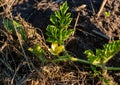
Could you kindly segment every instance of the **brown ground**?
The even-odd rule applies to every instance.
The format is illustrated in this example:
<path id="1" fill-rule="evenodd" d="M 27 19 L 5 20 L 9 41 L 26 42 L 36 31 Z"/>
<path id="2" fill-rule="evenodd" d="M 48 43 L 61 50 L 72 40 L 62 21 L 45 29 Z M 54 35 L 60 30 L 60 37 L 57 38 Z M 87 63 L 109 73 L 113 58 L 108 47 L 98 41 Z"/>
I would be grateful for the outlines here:
<path id="1" fill-rule="evenodd" d="M 50 15 L 54 13 L 54 11 L 59 9 L 59 5 L 65 0 L 60 0 L 61 2 L 58 3 L 53 0 L 46 2 L 48 0 L 16 0 L 13 2 L 14 0 L 3 0 L 1 1 L 0 2 L 0 23 L 1 27 L 0 32 L 0 45 L 0 85 L 101 85 L 101 81 L 99 81 L 98 77 L 91 77 L 90 74 L 92 72 L 89 66 L 89 65 L 84 64 L 76 62 L 63 62 L 55 64 L 49 63 L 46 65 L 42 65 L 39 61 L 36 56 L 32 55 L 29 51 L 27 51 L 28 47 L 38 43 L 45 41 L 41 39 L 41 37 L 44 39 L 48 38 L 45 34 L 47 25 L 50 24 L 49 17 L 50 19 Z M 67 50 L 70 54 L 79 58 L 86 59 L 86 57 L 87 56 L 83 55 L 83 52 L 88 49 L 92 49 L 94 52 L 96 48 L 102 48 L 103 45 L 109 42 L 120 39 L 120 22 L 119 24 L 120 18 L 120 0 L 108 0 L 100 16 L 97 19 L 96 15 L 99 10 L 100 6 L 101 5 L 103 0 L 68 0 L 69 10 L 72 14 L 73 21 L 72 22 L 70 26 L 70 28 L 74 28 L 75 23 L 78 12 L 74 9 L 84 4 L 88 5 L 87 6 L 87 7 L 80 10 L 80 16 L 76 29 L 75 35 L 70 37 L 67 42 L 66 47 Z M 24 42 L 23 45 L 24 50 L 27 56 L 29 56 L 28 61 L 29 59 L 31 69 L 28 68 L 28 65 L 22 52 L 19 45 L 19 41 L 11 39 L 9 34 L 6 34 L 6 32 L 3 27 L 2 22 L 3 18 L 7 18 L 5 17 L 15 19 L 21 22 L 21 23 L 27 31 L 28 37 L 28 41 Z M 108 72 L 110 80 L 120 84 L 120 72 L 118 71 L 110 71 Z M 110 66 L 120 67 L 120 53 L 119 53 L 106 64 Z M 106 12 L 106 11 L 111 13 L 110 17 L 108 17 L 104 16 L 104 12 Z M 43 47 L 44 47 L 47 46 L 42 43 Z M 34 35 L 35 39 L 32 39 Z M 44 35 L 44 38 L 43 37 L 42 34 Z M 50 54 L 46 54 L 46 56 L 48 55 Z"/>

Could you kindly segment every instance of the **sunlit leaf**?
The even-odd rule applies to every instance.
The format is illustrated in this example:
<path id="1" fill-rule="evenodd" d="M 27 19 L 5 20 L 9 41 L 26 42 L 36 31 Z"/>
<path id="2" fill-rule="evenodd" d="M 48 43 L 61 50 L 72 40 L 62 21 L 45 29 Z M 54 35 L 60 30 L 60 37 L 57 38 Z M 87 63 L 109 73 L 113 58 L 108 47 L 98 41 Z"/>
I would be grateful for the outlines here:
<path id="1" fill-rule="evenodd" d="M 41 46 L 36 44 L 35 46 L 28 48 L 29 51 L 37 55 L 38 56 L 40 56 L 41 55 L 43 51 L 41 47 L 39 47 Z"/>
<path id="2" fill-rule="evenodd" d="M 120 51 L 120 40 L 116 40 L 118 41 L 114 41 L 110 43 L 106 44 L 103 46 L 105 48 L 101 49 L 96 49 L 96 53 L 94 54 L 92 50 L 87 50 L 84 52 L 87 56 L 88 60 L 93 64 L 95 65 L 103 63 L 104 64 L 106 64 L 113 56 L 114 58 L 114 55 Z"/>
<path id="3" fill-rule="evenodd" d="M 17 28 L 22 28 L 22 25 L 20 24 L 14 20 L 13 21 L 13 25 Z"/>
<path id="4" fill-rule="evenodd" d="M 68 8 L 69 8 L 67 4 L 67 2 L 66 2 L 64 3 L 60 6 L 60 10 L 55 11 L 55 14 L 53 15 L 51 15 L 50 20 L 51 21 L 53 25 L 48 25 L 46 29 L 47 30 L 46 34 L 48 37 L 47 41 L 53 43 L 53 42 L 57 42 L 59 44 L 64 45 L 64 41 L 70 36 L 73 30 L 69 29 L 68 29 L 70 22 L 71 24 L 72 18 L 70 18 L 71 14 L 70 12 L 67 13 Z"/>
<path id="5" fill-rule="evenodd" d="M 60 6 L 61 13 L 64 15 L 67 11 L 69 7 L 68 6 L 66 1 L 65 4 L 64 2 L 62 6 Z"/>
<path id="6" fill-rule="evenodd" d="M 50 20 L 53 24 L 57 25 L 58 21 L 57 23 L 57 18 L 53 15 L 50 16 Z"/>
<path id="7" fill-rule="evenodd" d="M 59 20 L 61 17 L 60 12 L 58 11 L 59 10 L 55 11 L 55 15 Z"/>

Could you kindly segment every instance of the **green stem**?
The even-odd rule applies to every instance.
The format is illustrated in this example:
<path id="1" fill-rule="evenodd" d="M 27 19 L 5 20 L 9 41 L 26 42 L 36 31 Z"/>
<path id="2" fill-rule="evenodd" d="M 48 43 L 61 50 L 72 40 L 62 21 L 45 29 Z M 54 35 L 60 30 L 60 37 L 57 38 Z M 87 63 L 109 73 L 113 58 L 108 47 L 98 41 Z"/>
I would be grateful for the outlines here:
<path id="1" fill-rule="evenodd" d="M 102 61 L 101 63 L 102 75 L 105 76 L 106 76 L 107 72 L 107 69 L 104 63 Z"/>
<path id="2" fill-rule="evenodd" d="M 120 68 L 118 67 L 106 67 L 108 71 L 109 70 L 120 70 Z"/>
<path id="3" fill-rule="evenodd" d="M 84 63 L 93 65 L 93 64 L 86 60 L 76 58 L 75 62 L 76 61 Z M 109 67 L 105 66 L 105 69 L 108 70 L 120 70 L 120 68 L 118 67 Z M 100 65 L 96 65 L 94 66 L 102 68 L 104 66 Z"/>
<path id="4" fill-rule="evenodd" d="M 65 61 L 72 60 L 70 61 L 81 62 L 87 64 L 93 65 L 93 64 L 86 60 L 76 58 L 72 57 L 67 57 L 69 58 L 63 58 L 52 60 L 52 62 L 56 62 Z M 105 66 L 105 70 L 120 70 L 120 68 L 118 67 L 109 67 Z M 101 67 L 99 68 L 103 69 L 103 66 L 101 65 L 94 65 L 97 67 Z"/>
<path id="5" fill-rule="evenodd" d="M 60 33 L 60 44 L 63 44 L 62 37 L 63 39 L 62 35 L 63 37 L 62 32 L 63 32 L 61 28 Z"/>

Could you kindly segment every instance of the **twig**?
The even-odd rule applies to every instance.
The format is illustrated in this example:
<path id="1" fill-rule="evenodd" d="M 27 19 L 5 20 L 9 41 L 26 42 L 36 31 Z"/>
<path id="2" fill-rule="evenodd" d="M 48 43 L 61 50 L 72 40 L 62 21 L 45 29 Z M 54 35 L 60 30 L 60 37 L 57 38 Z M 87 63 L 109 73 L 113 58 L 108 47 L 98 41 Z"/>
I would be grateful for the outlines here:
<path id="1" fill-rule="evenodd" d="M 74 27 L 74 31 L 72 35 L 74 35 L 75 31 L 76 31 L 76 27 L 80 16 L 80 10 L 86 7 L 86 5 L 84 4 L 80 6 L 75 9 L 77 11 L 78 11 L 77 19 L 76 19 Z"/>
<path id="2" fill-rule="evenodd" d="M 95 30 L 93 30 L 91 31 L 98 35 L 109 40 L 109 38 L 106 34 L 105 36 L 104 34 L 99 32 Z"/>
<path id="3" fill-rule="evenodd" d="M 97 19 L 99 17 L 107 1 L 108 0 L 103 0 L 102 4 L 97 14 Z"/>
<path id="4" fill-rule="evenodd" d="M 75 31 L 76 31 L 76 27 L 79 19 L 80 13 L 79 11 L 77 17 L 74 27 L 74 31 L 72 35 L 74 35 Z"/>
<path id="5" fill-rule="evenodd" d="M 4 64 L 11 72 L 15 72 L 14 71 L 10 66 L 11 65 L 6 64 L 8 63 L 6 62 L 2 59 L 0 57 L 0 62 Z"/>
<path id="6" fill-rule="evenodd" d="M 6 2 L 7 6 L 6 11 L 7 14 L 9 12 L 12 6 L 15 2 L 17 0 L 11 0 L 10 2 L 10 0 Z"/>
<path id="7" fill-rule="evenodd" d="M 95 35 L 86 31 L 79 29 L 76 30 L 83 32 L 86 36 L 88 35 L 92 35 L 90 36 L 97 37 Z"/>
<path id="8" fill-rule="evenodd" d="M 90 2 L 92 9 L 94 15 L 95 13 L 95 12 L 92 1 L 90 0 Z"/>
<path id="9" fill-rule="evenodd" d="M 22 51 L 26 61 L 27 61 L 28 68 L 29 68 L 31 72 L 32 70 L 30 66 L 29 61 L 23 47 L 21 37 L 17 30 L 15 26 L 14 27 L 15 31 L 18 38 L 19 43 L 21 47 Z M 13 22 L 13 17 L 12 20 Z"/>
<path id="10" fill-rule="evenodd" d="M 26 64 L 26 62 L 22 62 L 24 63 L 20 63 L 17 67 L 15 71 L 12 79 L 11 80 L 11 85 L 13 85 L 14 80 L 16 75 L 17 75 L 17 73 L 22 66 Z"/>

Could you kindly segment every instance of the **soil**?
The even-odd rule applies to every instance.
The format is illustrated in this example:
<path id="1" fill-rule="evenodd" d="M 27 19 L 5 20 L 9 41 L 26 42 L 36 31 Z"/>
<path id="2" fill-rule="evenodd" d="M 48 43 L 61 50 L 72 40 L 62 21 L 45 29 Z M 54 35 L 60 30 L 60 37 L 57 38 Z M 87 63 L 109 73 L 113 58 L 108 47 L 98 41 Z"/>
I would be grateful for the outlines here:
<path id="1" fill-rule="evenodd" d="M 99 10 L 103 0 L 67 0 L 69 6 L 69 10 L 72 14 L 72 18 L 73 18 L 71 25 L 70 23 L 70 28 L 74 28 L 74 27 L 78 13 L 79 12 L 75 9 L 84 4 L 87 6 L 79 11 L 80 15 L 76 28 L 75 34 L 69 38 L 66 42 L 66 50 L 72 55 L 79 58 L 86 59 L 87 59 L 85 54 L 84 56 L 84 51 L 90 49 L 94 51 L 98 48 L 102 49 L 104 44 L 106 44 L 115 40 L 119 40 L 120 38 L 120 22 L 119 24 L 120 18 L 120 0 L 108 0 L 100 16 L 98 17 L 95 15 L 97 14 Z M 6 59 L 3 61 L 7 61 L 7 65 L 9 65 L 9 63 L 12 63 L 12 69 L 16 69 L 13 71 L 8 71 L 11 69 L 7 68 L 6 72 L 8 73 L 2 73 L 8 75 L 9 73 L 9 76 L 0 75 L 0 78 L 3 77 L 1 81 L 0 82 L 2 82 L 4 78 L 6 82 L 10 81 L 8 80 L 14 78 L 13 75 L 18 66 L 17 79 L 15 76 L 16 80 L 14 79 L 12 80 L 16 81 L 12 84 L 16 85 L 18 82 L 18 85 L 70 85 L 101 85 L 100 81 L 99 81 L 98 77 L 92 77 L 88 74 L 92 72 L 88 65 L 76 62 L 68 62 L 56 64 L 48 64 L 42 67 L 42 71 L 40 66 L 40 64 L 38 60 L 31 57 L 30 59 L 33 63 L 35 67 L 35 69 L 38 65 L 40 71 L 41 72 L 39 72 L 26 70 L 30 68 L 28 68 L 27 64 L 22 61 L 24 61 L 26 61 L 20 57 L 23 55 L 18 55 L 18 53 L 16 53 L 12 52 L 12 54 L 8 54 L 9 56 L 14 55 L 18 56 L 18 58 L 16 57 L 11 57 L 8 63 L 7 59 L 3 58 L 4 55 L 1 53 L 2 58 L 0 59 Z M 60 5 L 65 1 L 63 0 L 33 0 L 19 0 L 21 1 L 16 1 L 13 5 L 11 10 L 13 18 L 19 15 L 23 20 L 24 18 L 24 22 L 29 23 L 32 27 L 37 28 L 37 33 L 42 33 L 38 30 L 42 30 L 42 32 L 46 40 L 47 36 L 44 33 L 46 32 L 46 28 L 50 23 L 49 19 L 51 14 L 53 14 L 55 10 L 58 10 Z M 107 66 L 120 67 L 120 53 L 117 53 L 107 64 Z M 120 71 L 108 71 L 109 77 L 112 80 L 119 84 L 120 84 Z M 1 63 L 0 64 L 1 69 L 0 72 L 4 72 L 6 66 Z M 108 17 L 103 14 L 106 12 L 110 12 L 110 16 Z M 7 39 L 3 37 L 0 37 L 0 38 L 3 42 Z M 45 76 L 37 75 L 42 73 L 39 73 L 42 72 L 45 74 L 41 74 Z M 4 43 L 0 43 L 0 47 L 2 47 Z M 11 48 L 6 51 L 11 52 Z M 14 61 L 14 60 L 18 60 L 19 61 Z M 21 63 L 22 62 L 22 63 L 22 67 L 20 63 Z M 52 73 L 47 73 L 47 72 L 51 72 Z M 27 54 L 29 55 L 29 51 Z M 59 2 L 56 1 L 61 1 Z"/>

